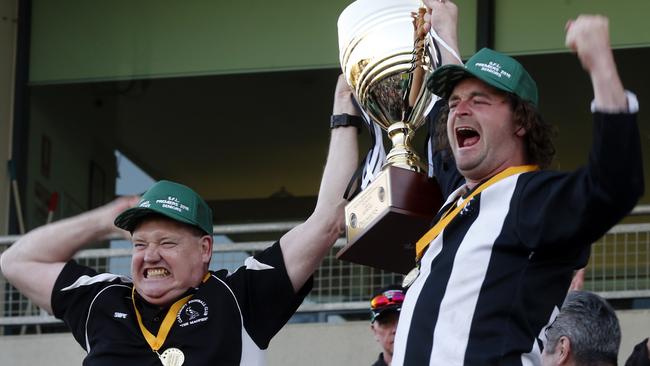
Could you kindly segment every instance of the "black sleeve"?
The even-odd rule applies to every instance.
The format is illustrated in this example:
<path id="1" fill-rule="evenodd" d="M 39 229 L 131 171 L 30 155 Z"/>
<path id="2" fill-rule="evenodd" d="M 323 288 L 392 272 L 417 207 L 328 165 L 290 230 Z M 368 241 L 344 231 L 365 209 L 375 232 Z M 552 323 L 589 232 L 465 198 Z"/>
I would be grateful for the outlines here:
<path id="1" fill-rule="evenodd" d="M 564 173 L 545 171 L 526 173 L 521 176 L 522 185 L 518 185 L 515 195 L 521 198 L 513 201 L 514 209 L 517 220 L 517 232 L 522 242 L 532 249 L 536 249 L 561 245 L 588 245 L 596 241 L 623 218 L 634 206 L 643 193 L 644 185 L 639 132 L 636 122 L 636 114 L 611 114 L 595 113 L 594 118 L 594 134 L 592 148 L 587 166 L 570 173 Z"/>
<path id="2" fill-rule="evenodd" d="M 271 339 L 287 322 L 295 312 L 311 289 L 314 278 L 309 279 L 305 285 L 296 294 L 287 273 L 280 245 L 277 241 L 273 246 L 246 260 L 245 265 L 226 278 L 228 284 L 233 290 L 241 307 L 245 327 L 249 335 L 261 349 L 266 349 Z"/>
<path id="3" fill-rule="evenodd" d="M 58 277 L 53 288 L 51 302 L 54 316 L 59 319 L 63 320 L 70 329 L 74 337 L 81 346 L 86 350 L 85 337 L 85 322 L 89 305 L 96 294 L 99 292 L 101 284 L 89 286 L 76 286 L 79 280 L 86 277 L 83 276 L 92 277 L 98 274 L 91 268 L 80 265 L 71 259 L 64 267 Z"/>
<path id="4" fill-rule="evenodd" d="M 625 363 L 625 366 L 650 366 L 650 356 L 648 353 L 648 349 L 647 347 L 648 337 L 634 347 L 633 351 Z"/>

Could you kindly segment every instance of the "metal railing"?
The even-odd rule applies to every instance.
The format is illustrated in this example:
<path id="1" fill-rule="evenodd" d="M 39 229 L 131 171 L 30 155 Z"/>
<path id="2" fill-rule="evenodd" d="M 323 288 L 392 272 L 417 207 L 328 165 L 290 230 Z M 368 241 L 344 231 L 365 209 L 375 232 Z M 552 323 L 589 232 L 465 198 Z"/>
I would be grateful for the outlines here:
<path id="1" fill-rule="evenodd" d="M 650 297 L 650 223 L 617 225 L 592 246 L 592 253 L 585 277 L 585 289 L 599 293 L 603 297 L 612 299 Z M 339 238 L 314 275 L 314 283 L 312 291 L 298 310 L 298 314 L 324 313 L 367 312 L 368 300 L 377 288 L 401 282 L 402 275 L 337 260 L 335 254 L 346 242 Z M 300 222 L 281 222 L 277 223 L 223 225 L 215 225 L 215 243 L 211 268 L 226 268 L 232 271 L 242 265 L 244 259 L 272 245 L 274 241 L 228 242 L 226 235 L 258 233 L 278 233 L 277 238 Z M 34 306 L 0 276 L 0 326 L 18 326 L 52 324 L 60 322 Z M 110 248 L 82 250 L 74 257 L 81 263 L 102 272 L 107 271 L 124 274 L 129 272 L 131 251 L 129 247 L 115 247 Z M 0 237 L 0 253 L 20 237 L 19 236 Z M 650 205 L 636 207 L 631 215 L 650 215 Z"/>
<path id="2" fill-rule="evenodd" d="M 402 275 L 337 260 L 334 254 L 346 244 L 344 239 L 338 239 L 314 275 L 313 289 L 297 311 L 304 318 L 315 313 L 331 312 L 335 313 L 358 312 L 368 313 L 368 301 L 376 289 L 396 283 L 401 283 Z M 226 225 L 215 225 L 215 242 L 211 264 L 211 269 L 225 268 L 232 271 L 241 266 L 244 259 L 261 251 L 272 245 L 275 241 L 256 241 L 231 243 L 219 241 L 221 234 L 278 233 L 277 238 L 284 232 L 296 226 L 299 222 Z M 17 326 L 55 324 L 61 321 L 35 307 L 0 275 L 0 326 Z M 74 257 L 79 263 L 93 268 L 100 272 L 109 272 L 129 275 L 131 248 L 111 247 L 113 248 L 87 249 L 81 251 Z M 19 236 L 0 237 L 0 253 L 19 238 Z M 311 318 L 323 319 L 322 316 L 315 315 Z"/>
<path id="3" fill-rule="evenodd" d="M 585 290 L 593 291 L 608 299 L 650 297 L 650 223 L 642 224 L 625 224 L 617 225 L 598 241 L 592 245 L 590 260 L 585 273 Z"/>

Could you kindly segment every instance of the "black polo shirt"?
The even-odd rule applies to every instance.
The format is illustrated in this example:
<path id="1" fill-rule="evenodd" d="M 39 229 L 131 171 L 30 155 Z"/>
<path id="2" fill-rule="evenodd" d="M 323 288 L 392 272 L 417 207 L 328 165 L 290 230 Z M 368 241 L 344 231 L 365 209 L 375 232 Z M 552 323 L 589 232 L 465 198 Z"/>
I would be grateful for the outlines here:
<path id="1" fill-rule="evenodd" d="M 194 295 L 180 310 L 166 340 L 159 351 L 162 355 L 166 348 L 174 347 L 183 351 L 186 359 L 182 366 L 205 365 L 253 365 L 264 364 L 264 351 L 273 337 L 294 313 L 312 286 L 311 279 L 296 295 L 286 271 L 279 243 L 277 241 L 273 246 L 253 257 L 247 258 L 243 267 L 231 274 L 224 270 L 212 272 L 208 280 L 195 289 L 187 290 Z M 107 273 L 100 274 L 71 260 L 63 269 L 54 286 L 52 297 L 52 306 L 56 317 L 61 319 L 68 325 L 77 341 L 88 352 L 83 365 L 154 365 L 158 366 L 162 363 L 145 340 L 138 325 L 131 298 L 133 284 L 130 278 Z M 167 311 L 147 303 L 136 295 L 136 301 L 146 327 L 155 335 Z"/>

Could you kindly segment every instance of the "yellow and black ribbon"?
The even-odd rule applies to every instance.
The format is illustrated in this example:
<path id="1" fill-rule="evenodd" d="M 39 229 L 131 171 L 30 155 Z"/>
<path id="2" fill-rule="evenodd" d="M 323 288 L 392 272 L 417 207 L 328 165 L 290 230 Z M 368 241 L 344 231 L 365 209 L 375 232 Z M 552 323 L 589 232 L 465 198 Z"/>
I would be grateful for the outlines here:
<path id="1" fill-rule="evenodd" d="M 143 324 L 141 315 L 135 303 L 135 285 L 132 290 L 132 301 L 139 327 L 145 339 L 153 351 L 157 353 L 164 343 L 174 323 L 175 318 L 182 307 L 189 301 L 193 294 L 188 295 L 176 301 L 170 308 L 165 316 L 157 334 L 154 336 Z M 204 277 L 202 282 L 206 282 L 210 275 L 209 271 Z"/>
<path id="2" fill-rule="evenodd" d="M 538 170 L 540 168 L 536 165 L 524 165 L 520 166 L 514 166 L 506 169 L 498 174 L 497 174 L 481 185 L 470 194 L 460 205 L 456 205 L 454 209 L 449 211 L 427 232 L 416 242 L 416 261 L 419 261 L 422 257 L 428 246 L 471 200 L 474 197 L 490 186 L 505 178 L 516 174 Z"/>

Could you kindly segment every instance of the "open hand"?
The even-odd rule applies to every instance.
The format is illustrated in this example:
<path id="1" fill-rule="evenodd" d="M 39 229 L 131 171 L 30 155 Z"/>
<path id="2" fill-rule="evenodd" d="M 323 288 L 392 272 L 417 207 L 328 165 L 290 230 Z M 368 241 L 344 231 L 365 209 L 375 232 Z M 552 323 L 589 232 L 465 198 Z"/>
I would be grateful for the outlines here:
<path id="1" fill-rule="evenodd" d="M 114 223 L 115 218 L 124 211 L 132 207 L 136 206 L 140 199 L 140 196 L 121 196 L 105 205 L 98 208 L 97 217 L 106 227 L 106 239 L 125 239 L 130 240 L 131 236 L 129 232 L 121 229 L 115 226 Z"/>

